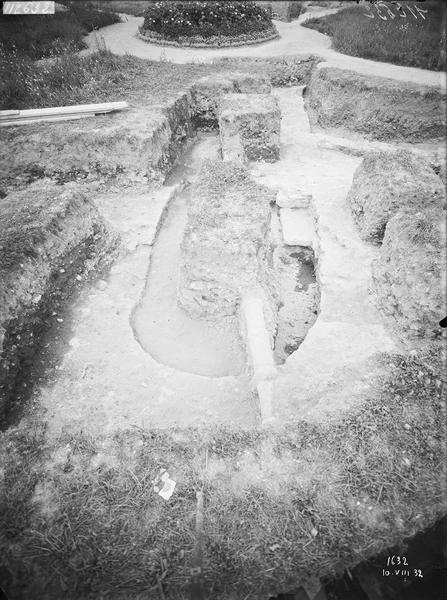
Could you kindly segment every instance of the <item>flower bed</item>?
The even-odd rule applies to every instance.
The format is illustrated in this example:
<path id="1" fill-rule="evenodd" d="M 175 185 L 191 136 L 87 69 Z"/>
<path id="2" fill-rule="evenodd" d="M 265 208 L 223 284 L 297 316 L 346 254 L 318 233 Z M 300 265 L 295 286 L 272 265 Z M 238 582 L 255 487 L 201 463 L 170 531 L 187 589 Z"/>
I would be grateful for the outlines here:
<path id="1" fill-rule="evenodd" d="M 276 38 L 278 34 L 267 11 L 250 1 L 230 2 L 232 1 L 220 2 L 197 1 L 191 2 L 164 1 L 152 3 L 145 12 L 144 24 L 139 31 L 139 36 L 144 40 L 164 45 L 206 47 L 236 46 L 265 41 Z"/>
<path id="2" fill-rule="evenodd" d="M 266 42 L 278 38 L 279 34 L 274 26 L 268 31 L 252 34 L 241 34 L 237 36 L 212 36 L 208 38 L 201 36 L 195 36 L 191 37 L 183 36 L 179 36 L 178 40 L 170 40 L 155 32 L 146 30 L 142 26 L 139 29 L 138 37 L 144 41 L 164 46 L 204 48 L 235 47 Z"/>

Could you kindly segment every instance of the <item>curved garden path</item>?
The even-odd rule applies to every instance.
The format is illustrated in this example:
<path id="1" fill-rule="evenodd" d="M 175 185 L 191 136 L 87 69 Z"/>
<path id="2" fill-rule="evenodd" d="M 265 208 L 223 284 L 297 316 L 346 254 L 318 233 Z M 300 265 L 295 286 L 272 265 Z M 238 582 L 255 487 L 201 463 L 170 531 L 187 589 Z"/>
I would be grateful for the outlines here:
<path id="1" fill-rule="evenodd" d="M 330 48 L 331 42 L 329 37 L 314 30 L 302 27 L 303 21 L 310 17 L 319 16 L 335 12 L 340 9 L 321 9 L 307 12 L 298 19 L 288 23 L 274 21 L 281 38 L 269 42 L 243 47 L 217 49 L 164 47 L 146 42 L 137 37 L 138 28 L 143 22 L 143 18 L 123 15 L 123 22 L 108 26 L 87 36 L 88 49 L 84 52 L 95 51 L 98 47 L 98 42 L 103 40 L 107 48 L 117 55 L 130 54 L 141 58 L 158 61 L 165 60 L 176 63 L 199 62 L 210 62 L 219 57 L 265 57 L 290 56 L 304 54 L 312 54 L 317 55 L 334 65 L 369 75 L 375 75 L 420 84 L 446 88 L 446 77 L 445 73 L 373 61 L 341 54 Z"/>

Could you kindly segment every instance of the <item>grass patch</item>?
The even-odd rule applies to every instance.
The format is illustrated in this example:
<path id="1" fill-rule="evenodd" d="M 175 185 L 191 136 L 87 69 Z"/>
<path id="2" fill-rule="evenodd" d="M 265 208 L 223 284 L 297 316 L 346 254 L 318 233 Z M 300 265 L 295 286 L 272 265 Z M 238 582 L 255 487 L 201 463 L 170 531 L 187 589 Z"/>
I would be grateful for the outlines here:
<path id="1" fill-rule="evenodd" d="M 305 60 L 279 58 L 274 60 L 247 61 L 231 60 L 217 62 L 211 65 L 199 64 L 174 64 L 167 62 L 149 61 L 130 56 L 117 56 L 105 51 L 85 56 L 68 53 L 38 65 L 29 58 L 16 53 L 0 54 L 0 109 L 25 109 L 110 101 L 112 99 L 124 99 L 135 106 L 147 106 L 147 97 L 151 98 L 151 105 L 165 103 L 199 78 L 217 72 L 241 71 L 265 73 L 271 78 L 273 85 L 295 85 L 307 82 L 316 60 L 311 57 Z"/>
<path id="2" fill-rule="evenodd" d="M 299 422 L 272 433 L 201 429 L 160 431 L 133 429 L 96 440 L 83 433 L 69 433 L 47 446 L 33 432 L 11 430 L 2 437 L 3 481 L 12 482 L 1 488 L 0 499 L 4 519 L 0 523 L 0 545 L 11 580 L 11 598 L 118 598 L 163 597 L 170 600 L 186 597 L 195 541 L 196 490 L 204 489 L 204 572 L 210 597 L 223 600 L 236 591 L 240 598 L 254 599 L 295 589 L 309 576 L 327 576 L 402 541 L 407 536 L 432 524 L 445 510 L 445 409 L 442 384 L 437 377 L 436 356 L 410 357 L 383 355 L 380 360 L 388 367 L 389 377 L 377 383 L 377 395 L 333 426 Z M 154 493 L 152 481 L 161 468 L 166 468 L 178 485 L 169 503 Z M 33 469 L 39 474 L 30 480 Z"/>
<path id="3" fill-rule="evenodd" d="M 0 101 L 2 109 L 14 108 L 18 109 L 46 107 L 108 101 L 113 97 L 147 105 L 147 98 L 150 97 L 153 104 L 165 101 L 190 81 L 202 74 L 208 74 L 211 69 L 198 65 L 172 65 L 168 63 L 151 62 L 129 56 L 116 56 L 106 51 L 84 56 L 73 54 L 66 54 L 50 62 L 38 65 L 26 57 L 5 57 L 2 62 L 3 78 L 0 84 Z"/>
<path id="4" fill-rule="evenodd" d="M 57 12 L 53 15 L 0 15 L 0 55 L 5 56 L 12 54 L 27 57 L 34 60 L 57 55 L 67 51 L 78 50 L 87 47 L 82 37 L 91 31 L 120 21 L 119 15 L 109 10 L 97 10 L 91 6 L 91 2 L 64 2 L 67 10 L 62 12 Z"/>
<path id="5" fill-rule="evenodd" d="M 426 214 L 418 213 L 412 218 L 414 219 L 411 223 L 411 227 L 410 238 L 413 243 L 419 246 L 433 245 L 439 248 L 439 243 L 442 235 L 440 231 L 439 222 L 432 220 L 432 216 Z"/>
<path id="6" fill-rule="evenodd" d="M 39 462 L 44 442 L 45 426 L 42 424 L 38 424 L 25 431 L 14 430 L 8 437 L 8 442 L 2 446 L 2 466 L 0 470 L 1 491 L 0 496 L 0 531 L 6 540 L 15 539 L 21 536 L 22 532 L 30 525 L 34 512 L 31 500 L 36 485 L 42 474 L 39 470 Z"/>
<path id="7" fill-rule="evenodd" d="M 446 69 L 446 5 L 438 1 L 401 3 L 404 7 L 408 3 L 411 7 L 418 6 L 424 11 L 425 20 L 420 17 L 415 18 L 407 12 L 407 18 L 397 16 L 393 19 L 381 20 L 373 8 L 370 12 L 375 18 L 368 18 L 366 8 L 357 6 L 349 7 L 331 15 L 307 20 L 303 25 L 330 36 L 333 48 L 341 53 L 379 61 L 414 67 L 441 71 Z M 393 10 L 397 15 L 397 10 L 393 6 Z"/>

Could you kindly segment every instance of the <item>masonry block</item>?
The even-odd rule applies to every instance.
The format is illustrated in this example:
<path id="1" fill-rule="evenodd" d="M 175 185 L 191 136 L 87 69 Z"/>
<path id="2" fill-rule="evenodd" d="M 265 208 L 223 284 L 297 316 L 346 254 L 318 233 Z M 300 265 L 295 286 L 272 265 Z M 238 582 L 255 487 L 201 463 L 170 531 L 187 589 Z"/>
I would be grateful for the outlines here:
<path id="1" fill-rule="evenodd" d="M 242 296 L 249 290 L 255 290 L 257 296 L 263 299 L 266 313 L 266 322 L 270 332 L 274 332 L 278 295 L 272 259 L 273 243 L 270 237 L 271 204 L 275 195 L 267 188 L 252 181 L 246 169 L 237 163 L 210 160 L 204 162 L 193 190 L 188 208 L 188 220 L 182 243 L 182 259 L 178 292 L 178 303 L 192 318 L 214 320 L 236 314 Z"/>
<path id="2" fill-rule="evenodd" d="M 239 72 L 234 72 L 223 75 L 221 74 L 208 76 L 201 79 L 193 85 L 191 92 L 192 101 L 191 106 L 192 119 L 198 127 L 213 127 L 217 126 L 219 102 L 222 96 L 229 93 L 259 93 L 268 94 L 271 90 L 271 86 L 269 78 L 263 75 Z"/>
<path id="3" fill-rule="evenodd" d="M 201 79 L 192 87 L 191 92 L 192 103 L 191 106 L 192 118 L 196 125 L 200 127 L 206 126 L 208 127 L 216 125 L 218 106 L 222 95 L 234 92 L 234 84 L 231 78 L 220 75 L 213 75 Z"/>

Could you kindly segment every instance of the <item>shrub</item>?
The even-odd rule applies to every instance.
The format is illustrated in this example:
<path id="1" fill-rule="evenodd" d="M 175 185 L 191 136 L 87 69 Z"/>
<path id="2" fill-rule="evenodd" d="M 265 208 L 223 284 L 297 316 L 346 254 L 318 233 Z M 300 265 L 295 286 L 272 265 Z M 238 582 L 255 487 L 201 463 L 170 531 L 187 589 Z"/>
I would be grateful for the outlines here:
<path id="1" fill-rule="evenodd" d="M 176 40 L 182 36 L 190 37 L 197 36 L 208 38 L 215 36 L 225 36 L 229 37 L 266 31 L 272 28 L 272 23 L 267 11 L 250 1 L 229 2 L 207 1 L 179 2 L 174 1 L 154 2 L 145 12 L 145 17 L 143 29 L 161 34 L 165 38 L 169 40 Z"/>
<path id="2" fill-rule="evenodd" d="M 305 12 L 305 7 L 303 7 L 303 3 L 301 1 L 295 0 L 291 2 L 289 15 L 291 20 L 299 18 L 300 14 Z"/>

